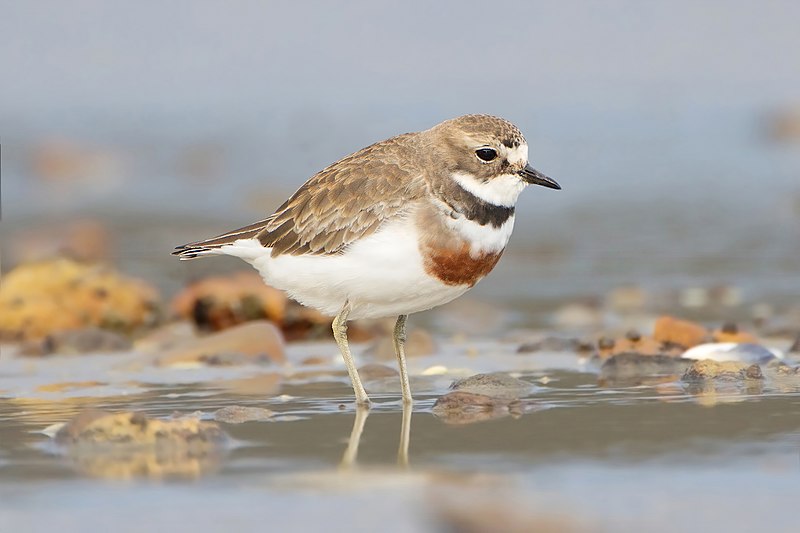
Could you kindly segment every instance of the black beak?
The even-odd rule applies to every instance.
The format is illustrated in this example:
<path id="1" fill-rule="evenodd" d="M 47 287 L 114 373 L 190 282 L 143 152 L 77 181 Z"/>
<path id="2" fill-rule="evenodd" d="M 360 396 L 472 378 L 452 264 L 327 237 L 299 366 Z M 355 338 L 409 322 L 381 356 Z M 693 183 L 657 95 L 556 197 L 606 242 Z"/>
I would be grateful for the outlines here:
<path id="1" fill-rule="evenodd" d="M 560 190 L 561 186 L 556 181 L 536 170 L 528 164 L 525 168 L 518 173 L 524 181 L 530 184 L 540 185 L 548 188 Z"/>

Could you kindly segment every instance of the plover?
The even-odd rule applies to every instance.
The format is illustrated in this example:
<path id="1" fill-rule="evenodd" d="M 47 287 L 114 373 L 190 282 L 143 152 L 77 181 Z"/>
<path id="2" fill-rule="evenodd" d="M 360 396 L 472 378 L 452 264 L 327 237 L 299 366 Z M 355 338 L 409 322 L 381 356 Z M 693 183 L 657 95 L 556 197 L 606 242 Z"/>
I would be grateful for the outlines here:
<path id="1" fill-rule="evenodd" d="M 500 258 L 512 233 L 516 200 L 528 183 L 560 190 L 560 185 L 528 164 L 528 144 L 518 128 L 504 119 L 487 115 L 465 115 L 441 123 L 425 131 L 400 135 L 367 147 L 336 162 L 314 175 L 268 218 L 218 236 L 177 247 L 173 254 L 184 260 L 215 254 L 237 256 L 256 268 L 267 284 L 286 291 L 290 297 L 333 318 L 333 333 L 350 376 L 358 405 L 370 404 L 347 342 L 347 319 L 397 317 L 393 337 L 400 373 L 403 403 L 412 403 L 405 358 L 404 346 L 407 315 L 442 305 L 462 295 L 491 271 Z"/>

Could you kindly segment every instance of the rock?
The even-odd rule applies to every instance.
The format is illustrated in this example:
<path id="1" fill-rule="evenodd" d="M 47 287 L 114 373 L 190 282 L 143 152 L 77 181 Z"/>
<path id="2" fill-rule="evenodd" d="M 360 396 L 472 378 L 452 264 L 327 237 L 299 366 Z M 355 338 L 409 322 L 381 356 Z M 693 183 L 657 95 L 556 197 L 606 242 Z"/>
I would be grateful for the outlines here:
<path id="1" fill-rule="evenodd" d="M 613 356 L 622 354 L 635 353 L 644 356 L 666 355 L 676 357 L 684 350 L 677 349 L 671 344 L 658 341 L 654 337 L 643 336 L 636 331 L 630 331 L 623 337 L 614 339 L 606 337 L 601 338 L 597 344 L 598 349 L 596 354 L 602 359 L 606 359 Z"/>
<path id="2" fill-rule="evenodd" d="M 75 330 L 70 330 L 52 333 L 40 341 L 29 341 L 23 344 L 20 351 L 21 355 L 34 356 L 43 356 L 57 354 L 71 355 L 91 353 L 111 353 L 131 350 L 132 344 L 128 338 L 118 333 L 94 327 Z"/>
<path id="3" fill-rule="evenodd" d="M 509 416 L 519 417 L 524 413 L 523 404 L 518 400 L 511 400 L 463 391 L 453 391 L 438 398 L 432 409 L 432 413 L 438 418 L 442 419 L 445 423 L 458 425 L 471 423 Z"/>
<path id="4" fill-rule="evenodd" d="M 531 383 L 517 379 L 506 373 L 500 372 L 490 373 L 478 374 L 465 378 L 456 381 L 451 384 L 450 389 L 454 391 L 466 392 L 478 395 L 483 395 L 510 400 L 516 399 L 527 396 L 533 387 Z"/>
<path id="5" fill-rule="evenodd" d="M 4 276 L 3 282 L 0 286 L 0 341 L 40 340 L 56 332 L 85 328 L 93 326 L 125 333 L 153 324 L 159 318 L 158 307 L 158 295 L 155 289 L 142 281 L 126 277 L 106 266 L 85 264 L 68 259 L 61 258 L 52 260 L 20 265 Z"/>
<path id="6" fill-rule="evenodd" d="M 687 369 L 681 380 L 688 381 L 717 380 L 733 381 L 740 380 L 760 380 L 764 378 L 760 366 L 756 364 L 750 365 L 735 361 L 727 361 L 721 362 L 710 360 L 696 361 Z"/>
<path id="7" fill-rule="evenodd" d="M 719 329 L 712 332 L 712 337 L 715 342 L 722 343 L 745 343 L 756 344 L 760 341 L 754 335 L 739 330 L 738 326 L 734 323 L 729 322 L 725 324 Z"/>
<path id="8" fill-rule="evenodd" d="M 782 376 L 795 376 L 800 375 L 800 366 L 793 367 L 782 362 L 779 362 L 775 367 L 775 371 L 777 375 Z"/>
<path id="9" fill-rule="evenodd" d="M 709 331 L 704 327 L 693 322 L 679 319 L 669 316 L 662 316 L 655 322 L 653 337 L 656 341 L 673 345 L 677 345 L 687 348 L 703 343 L 709 336 Z"/>
<path id="10" fill-rule="evenodd" d="M 591 352 L 593 349 L 592 343 L 575 338 L 564 338 L 563 337 L 546 337 L 538 341 L 530 342 L 522 344 L 517 350 L 519 354 L 538 352 Z"/>
<path id="11" fill-rule="evenodd" d="M 196 329 L 191 322 L 185 320 L 166 324 L 152 331 L 138 339 L 134 343 L 134 347 L 137 351 L 156 354 L 165 352 L 179 345 L 197 337 Z"/>
<path id="12" fill-rule="evenodd" d="M 707 343 L 693 347 L 682 354 L 682 358 L 696 360 L 734 361 L 750 364 L 755 363 L 764 364 L 776 359 L 780 359 L 784 356 L 779 352 L 757 344 L 743 343 Z"/>
<path id="13" fill-rule="evenodd" d="M 256 407 L 234 406 L 228 406 L 217 410 L 214 414 L 215 421 L 233 424 L 239 424 L 254 421 L 264 421 L 269 420 L 273 417 L 274 412 L 268 409 Z"/>
<path id="14" fill-rule="evenodd" d="M 55 442 L 64 448 L 67 454 L 81 471 L 94 476 L 115 478 L 148 477 L 160 478 L 169 477 L 195 477 L 216 467 L 219 463 L 227 442 L 227 436 L 215 422 L 202 421 L 196 418 L 186 418 L 162 420 L 150 418 L 140 413 L 129 412 L 117 413 L 93 410 L 82 412 L 61 428 L 55 435 Z"/>
<path id="15" fill-rule="evenodd" d="M 246 364 L 274 363 L 281 364 L 286 362 L 282 333 L 273 323 L 263 320 L 258 320 L 239 325 L 223 331 L 183 342 L 178 345 L 157 359 L 157 366 L 194 365 L 198 364 L 213 365 Z"/>
<path id="16" fill-rule="evenodd" d="M 359 368 L 358 371 L 360 378 L 364 381 L 370 381 L 388 378 L 395 378 L 399 377 L 399 371 L 386 365 L 376 364 L 366 364 Z"/>
<path id="17" fill-rule="evenodd" d="M 438 348 L 436 343 L 431 334 L 425 330 L 418 328 L 414 328 L 407 333 L 407 338 L 405 346 L 405 353 L 407 358 L 425 356 L 435 354 Z M 381 361 L 396 360 L 392 335 L 391 331 L 382 336 L 374 343 L 363 351 L 362 355 L 366 357 L 370 357 Z"/>
<path id="18" fill-rule="evenodd" d="M 599 379 L 601 384 L 606 385 L 632 382 L 637 384 L 642 382 L 642 378 L 657 376 L 673 376 L 677 379 L 692 362 L 684 360 L 677 357 L 666 355 L 645 355 L 637 353 L 619 353 L 605 360 L 600 369 Z"/>
<path id="19" fill-rule="evenodd" d="M 258 273 L 249 271 L 226 276 L 209 277 L 189 285 L 172 300 L 172 308 L 178 316 L 192 320 L 199 329 L 207 331 L 219 331 L 251 320 L 266 319 L 280 324 L 285 320 L 287 299 L 283 292 L 266 285 Z"/>

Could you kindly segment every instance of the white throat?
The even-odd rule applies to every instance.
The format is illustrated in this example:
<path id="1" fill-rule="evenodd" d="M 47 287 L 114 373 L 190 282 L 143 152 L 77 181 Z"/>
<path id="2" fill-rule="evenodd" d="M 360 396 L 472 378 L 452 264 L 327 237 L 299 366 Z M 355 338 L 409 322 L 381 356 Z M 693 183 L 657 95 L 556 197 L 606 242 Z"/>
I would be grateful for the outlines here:
<path id="1" fill-rule="evenodd" d="M 463 172 L 456 172 L 450 175 L 454 181 L 467 191 L 482 200 L 493 205 L 508 207 L 512 207 L 515 205 L 519 195 L 527 185 L 517 174 L 502 174 L 486 182 L 483 182 L 477 179 L 471 174 Z"/>

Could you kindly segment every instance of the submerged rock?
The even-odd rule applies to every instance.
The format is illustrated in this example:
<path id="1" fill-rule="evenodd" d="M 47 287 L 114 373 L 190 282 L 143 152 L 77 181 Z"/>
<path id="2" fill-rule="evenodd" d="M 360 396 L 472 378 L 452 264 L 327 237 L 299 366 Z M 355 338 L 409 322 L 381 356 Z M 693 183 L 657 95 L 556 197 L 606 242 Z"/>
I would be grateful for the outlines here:
<path id="1" fill-rule="evenodd" d="M 262 320 L 245 323 L 220 332 L 188 340 L 176 346 L 157 360 L 159 366 L 191 365 L 196 364 L 225 366 L 238 364 L 281 363 L 286 361 L 282 333 L 273 323 Z"/>
<path id="2" fill-rule="evenodd" d="M 240 424 L 245 422 L 270 420 L 274 416 L 274 412 L 268 409 L 256 407 L 236 406 L 228 406 L 217 410 L 214 414 L 215 421 L 233 424 Z"/>
<path id="3" fill-rule="evenodd" d="M 129 333 L 139 328 L 152 325 L 159 318 L 158 309 L 159 298 L 156 290 L 145 282 L 124 276 L 107 266 L 81 263 L 65 258 L 20 265 L 4 276 L 0 289 L 0 340 L 12 341 L 31 340 L 40 340 L 53 333 L 90 327 L 96 327 Z"/>
<path id="4" fill-rule="evenodd" d="M 450 387 L 451 390 L 489 396 L 508 400 L 517 399 L 528 395 L 533 387 L 531 383 L 515 378 L 506 373 L 501 372 L 478 374 L 466 378 L 460 379 L 452 383 Z"/>
<path id="5" fill-rule="evenodd" d="M 520 417 L 524 412 L 523 403 L 516 399 L 501 398 L 464 391 L 453 391 L 438 398 L 432 409 L 432 413 L 438 418 L 442 419 L 445 423 L 458 425 L 479 422 L 507 416 Z"/>
<path id="6" fill-rule="evenodd" d="M 55 442 L 64 448 L 66 453 L 81 471 L 92 476 L 116 478 L 147 477 L 195 477 L 218 466 L 225 448 L 227 436 L 215 422 L 202 421 L 196 418 L 184 418 L 163 420 L 150 418 L 140 413 L 131 412 L 115 413 L 93 410 L 82 412 L 70 421 L 55 434 Z"/>
<path id="7" fill-rule="evenodd" d="M 710 360 L 694 361 L 690 368 L 686 371 L 682 379 L 686 392 L 694 396 L 696 401 L 702 405 L 710 407 L 722 403 L 728 403 L 741 401 L 749 396 L 763 394 L 763 375 L 760 366 L 756 364 L 748 365 L 744 363 L 735 361 L 727 361 L 721 362 Z"/>
<path id="8" fill-rule="evenodd" d="M 725 361 L 721 362 L 710 360 L 700 360 L 695 362 L 687 369 L 682 378 L 685 381 L 720 380 L 726 381 L 749 380 L 763 380 L 763 375 L 760 366 L 756 364 L 748 364 L 736 361 Z"/>

